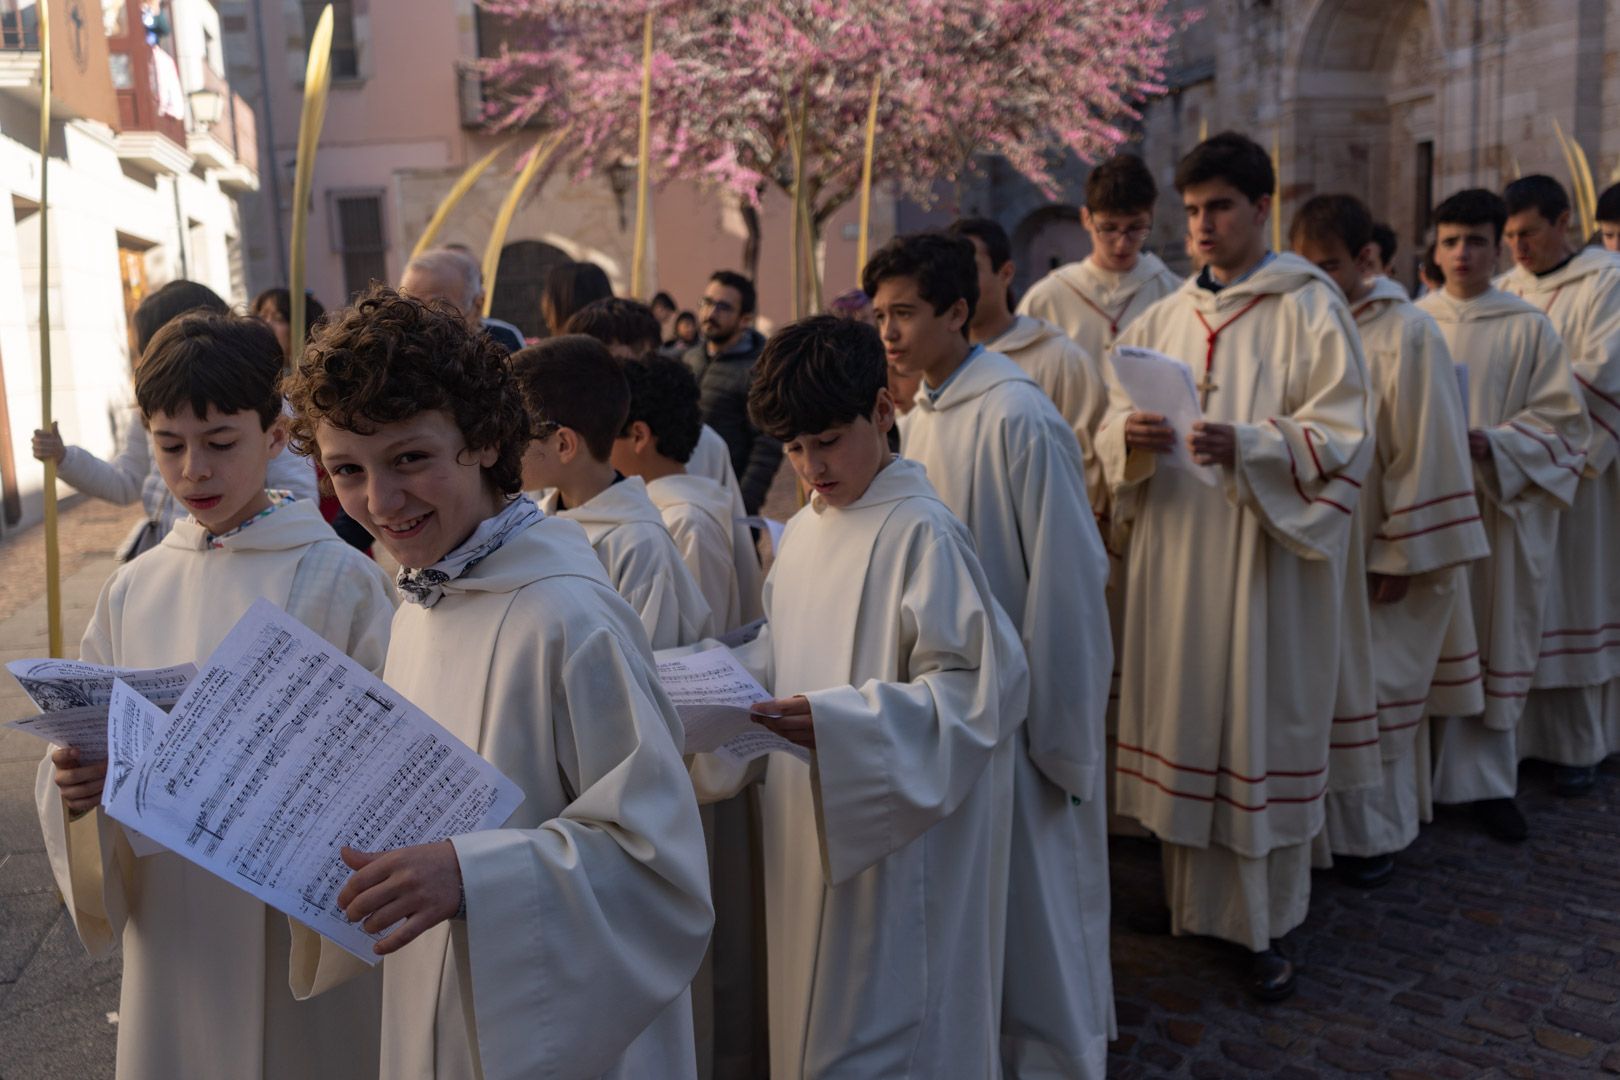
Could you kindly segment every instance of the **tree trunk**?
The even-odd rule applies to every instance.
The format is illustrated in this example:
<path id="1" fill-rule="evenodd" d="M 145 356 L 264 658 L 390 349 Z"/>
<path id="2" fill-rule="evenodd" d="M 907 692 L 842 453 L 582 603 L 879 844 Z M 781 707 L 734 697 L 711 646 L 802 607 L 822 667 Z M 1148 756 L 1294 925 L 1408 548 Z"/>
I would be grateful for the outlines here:
<path id="1" fill-rule="evenodd" d="M 759 259 L 761 244 L 761 229 L 758 209 L 745 201 L 740 209 L 746 232 L 742 253 L 743 272 L 749 279 L 757 282 Z"/>

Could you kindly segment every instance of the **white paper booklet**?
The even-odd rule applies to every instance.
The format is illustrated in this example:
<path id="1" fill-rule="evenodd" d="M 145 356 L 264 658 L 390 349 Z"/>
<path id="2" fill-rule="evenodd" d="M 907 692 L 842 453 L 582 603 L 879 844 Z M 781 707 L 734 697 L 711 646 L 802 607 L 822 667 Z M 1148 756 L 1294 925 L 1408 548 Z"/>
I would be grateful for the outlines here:
<path id="1" fill-rule="evenodd" d="M 131 690 L 164 709 L 174 706 L 198 670 L 191 663 L 156 669 L 123 668 L 59 659 L 35 659 L 13 661 L 6 666 L 38 708 L 44 710 L 40 715 L 7 722 L 3 725 L 55 744 L 79 749 L 81 762 L 98 762 L 107 758 L 108 705 L 115 680 L 122 680 Z"/>
<path id="2" fill-rule="evenodd" d="M 1116 346 L 1110 354 L 1110 360 L 1122 386 L 1138 411 L 1162 415 L 1177 437 L 1173 449 L 1160 457 L 1165 463 L 1188 472 L 1205 484 L 1216 487 L 1218 480 L 1213 469 L 1195 463 L 1184 441 L 1203 416 L 1191 370 L 1184 362 L 1153 350 L 1130 346 Z"/>
<path id="3" fill-rule="evenodd" d="M 239 621 L 168 716 L 129 689 L 117 688 L 109 729 L 109 774 L 101 803 L 110 816 L 322 934 L 367 963 L 377 962 L 371 946 L 378 937 L 347 921 L 335 901 L 351 872 L 338 853 L 343 845 L 373 853 L 501 826 L 522 801 L 521 790 L 465 744 L 332 645 L 267 601 L 259 600 Z"/>
<path id="4" fill-rule="evenodd" d="M 685 731 L 684 753 L 711 753 L 738 765 L 773 751 L 787 752 L 809 764 L 809 752 L 770 731 L 750 718 L 750 706 L 771 698 L 728 648 L 719 648 L 676 656 L 660 653 L 657 659 L 660 681 L 682 720 Z"/>

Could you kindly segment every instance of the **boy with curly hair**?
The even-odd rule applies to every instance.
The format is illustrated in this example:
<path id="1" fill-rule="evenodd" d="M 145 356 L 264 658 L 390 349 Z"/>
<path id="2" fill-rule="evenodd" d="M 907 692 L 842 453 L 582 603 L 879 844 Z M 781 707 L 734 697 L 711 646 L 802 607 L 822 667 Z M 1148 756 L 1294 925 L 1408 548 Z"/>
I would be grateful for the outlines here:
<path id="1" fill-rule="evenodd" d="M 170 322 L 154 335 L 136 374 L 136 396 L 162 478 L 175 503 L 186 509 L 158 545 L 118 569 L 103 589 L 79 652 L 85 661 L 140 669 L 200 661 L 210 654 L 257 598 L 268 599 L 373 671 L 382 669 L 394 603 L 385 573 L 333 534 L 313 501 L 266 489 L 266 471 L 289 437 L 278 385 L 284 361 L 272 330 L 255 319 L 196 312 Z M 319 1002 L 295 1002 L 288 993 L 289 921 L 252 896 L 169 851 L 137 857 L 121 828 L 98 809 L 107 762 L 82 763 L 74 748 L 60 748 L 40 765 L 35 794 L 52 868 L 80 938 L 94 956 L 123 946 L 116 1074 L 125 1078 L 218 1077 L 227 1080 L 334 1080 L 376 1072 L 380 981 L 373 977 L 352 983 Z"/>
<path id="2" fill-rule="evenodd" d="M 521 786 L 526 800 L 504 827 L 382 853 L 344 852 L 355 872 L 338 897 L 350 917 L 374 931 L 395 928 L 375 946 L 383 961 L 382 1076 L 691 1076 L 695 1070 L 688 986 L 703 954 L 712 919 L 702 833 L 683 763 L 679 721 L 659 685 L 645 630 L 614 590 L 579 527 L 543 513 L 518 491 L 530 424 L 502 349 L 444 313 L 378 285 L 317 333 L 289 381 L 295 444 L 322 462 L 347 512 L 368 528 L 399 563 L 403 604 L 395 620 L 384 678 Z M 308 962 L 293 973 L 299 994 L 319 993 L 356 964 L 305 936 Z"/>

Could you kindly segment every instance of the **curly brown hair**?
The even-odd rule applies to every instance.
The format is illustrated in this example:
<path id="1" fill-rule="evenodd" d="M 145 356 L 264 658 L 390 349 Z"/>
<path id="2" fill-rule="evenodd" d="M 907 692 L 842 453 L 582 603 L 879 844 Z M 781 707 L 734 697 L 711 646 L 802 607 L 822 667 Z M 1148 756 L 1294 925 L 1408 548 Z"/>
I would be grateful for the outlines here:
<path id="1" fill-rule="evenodd" d="M 451 413 L 472 454 L 496 446 L 500 456 L 484 472 L 499 492 L 510 495 L 521 490 L 521 459 L 530 437 L 529 421 L 516 384 L 507 367 L 505 350 L 487 335 L 471 333 L 460 314 L 440 300 L 428 305 L 376 283 L 351 306 L 331 315 L 316 331 L 297 366 L 285 381 L 284 391 L 295 413 L 290 426 L 293 449 L 321 461 L 315 434 L 320 423 L 364 435 L 380 425 L 401 421 L 424 411 L 438 409 Z"/>

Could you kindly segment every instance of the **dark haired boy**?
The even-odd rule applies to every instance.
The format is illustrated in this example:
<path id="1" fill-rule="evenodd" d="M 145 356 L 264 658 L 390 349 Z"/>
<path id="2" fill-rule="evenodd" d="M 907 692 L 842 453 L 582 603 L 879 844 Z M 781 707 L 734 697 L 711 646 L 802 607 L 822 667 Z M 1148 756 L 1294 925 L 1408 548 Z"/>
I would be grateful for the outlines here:
<path id="1" fill-rule="evenodd" d="M 1092 251 L 1085 259 L 1057 268 L 1030 287 L 1018 308 L 1020 313 L 1041 318 L 1062 328 L 1100 366 L 1117 337 L 1137 317 L 1180 285 L 1180 280 L 1155 254 L 1142 250 L 1151 232 L 1158 189 L 1150 170 L 1139 157 L 1124 152 L 1094 167 L 1088 175 L 1081 221 L 1091 240 Z"/>
<path id="2" fill-rule="evenodd" d="M 370 529 L 400 564 L 401 609 L 395 619 L 384 678 L 521 786 L 526 799 L 504 827 L 378 854 L 344 850 L 354 873 L 338 897 L 351 918 L 374 930 L 397 927 L 376 946 L 384 958 L 381 1077 L 591 1075 L 692 1077 L 695 1064 L 687 987 L 702 957 L 711 922 L 703 838 L 680 754 L 680 723 L 660 686 L 644 629 L 610 584 L 578 526 L 547 516 L 517 492 L 530 423 L 501 346 L 447 314 L 378 286 L 319 330 L 290 380 L 295 439 L 321 459 L 346 510 Z M 317 994 L 358 963 L 307 940 L 293 988 Z"/>
<path id="3" fill-rule="evenodd" d="M 733 472 L 738 479 L 746 514 L 758 514 L 781 463 L 781 448 L 774 439 L 755 430 L 748 419 L 746 403 L 754 366 L 766 338 L 753 326 L 756 310 L 755 284 L 747 277 L 728 269 L 714 272 L 704 290 L 698 312 L 704 340 L 688 349 L 683 358 L 698 380 L 704 421 L 720 435 L 727 447 Z"/>
<path id="4" fill-rule="evenodd" d="M 523 458 L 523 484 L 544 510 L 581 524 L 617 592 L 638 612 L 654 650 L 693 644 L 715 631 L 714 615 L 678 551 L 642 479 L 618 472 L 611 459 L 615 442 L 624 429 L 631 395 L 623 367 L 595 338 L 565 334 L 526 348 L 513 356 L 510 364 L 531 421 L 533 436 Z"/>
<path id="5" fill-rule="evenodd" d="M 1054 324 L 1028 314 L 1015 315 L 1011 308 L 1011 284 L 1015 271 L 1009 238 L 1000 224 L 988 218 L 963 218 L 953 222 L 948 231 L 973 243 L 980 288 L 969 329 L 970 341 L 1012 359 L 1041 387 L 1073 429 L 1080 444 L 1093 507 L 1103 506 L 1101 476 L 1091 441 L 1106 401 L 1105 387 L 1095 359 Z"/>
<path id="6" fill-rule="evenodd" d="M 1398 249 L 1398 236 L 1391 226 L 1383 222 L 1374 222 L 1372 236 L 1378 251 L 1378 274 L 1392 281 L 1396 281 L 1397 268 L 1395 262 Z"/>
<path id="7" fill-rule="evenodd" d="M 1562 340 L 1569 365 L 1582 392 L 1591 423 L 1584 468 L 1571 505 L 1559 525 L 1543 619 L 1543 641 L 1532 686 L 1518 728 L 1518 757 L 1546 760 L 1555 764 L 1555 789 L 1562 795 L 1586 795 L 1595 787 L 1599 762 L 1620 749 L 1620 590 L 1620 565 L 1613 556 L 1620 537 L 1620 465 L 1615 464 L 1620 441 L 1620 265 L 1607 250 L 1585 247 L 1572 253 L 1568 237 L 1571 207 L 1563 187 L 1551 177 L 1536 174 L 1512 182 L 1505 191 L 1508 218 L 1504 234 L 1517 266 L 1497 282 L 1501 288 L 1543 309 Z"/>
<path id="8" fill-rule="evenodd" d="M 1611 253 L 1620 252 L 1620 182 L 1609 186 L 1598 197 L 1595 213 L 1602 248 Z"/>
<path id="9" fill-rule="evenodd" d="M 629 410 L 623 430 L 614 441 L 609 461 L 623 476 L 640 478 L 713 614 L 717 631 L 729 631 L 759 618 L 761 575 L 749 528 L 735 514 L 733 495 L 705 476 L 689 473 L 687 465 L 699 443 L 702 426 L 697 386 L 689 369 L 679 360 L 648 354 L 622 364 L 629 390 Z"/>
<path id="10" fill-rule="evenodd" d="M 1009 733 L 1015 778 L 1002 1014 L 1002 1063 L 1007 1072 L 1100 1075 L 1113 1025 L 1108 939 L 1106 815 L 1101 768 L 1112 650 L 1104 596 L 1107 561 L 1087 497 L 1078 443 L 1067 423 L 1033 380 L 1008 358 L 968 342 L 967 329 L 977 300 L 978 274 L 970 242 L 947 234 L 927 233 L 896 238 L 874 255 L 862 272 L 890 365 L 922 377 L 922 387 L 904 429 L 904 454 L 923 465 L 942 499 L 972 532 L 993 592 L 1018 629 L 1031 672 L 1028 720 Z"/>
<path id="11" fill-rule="evenodd" d="M 1379 751 L 1381 783 L 1346 789 L 1342 752 L 1333 755 L 1322 840 L 1340 877 L 1356 887 L 1374 887 L 1390 879 L 1397 854 L 1416 838 L 1420 821 L 1432 816 L 1419 770 L 1427 768 L 1429 729 L 1425 716 L 1432 683 L 1459 683 L 1454 691 L 1481 701 L 1478 683 L 1441 662 L 1446 631 L 1467 590 L 1465 565 L 1488 554 L 1467 451 L 1465 414 L 1449 352 L 1435 322 L 1407 299 L 1400 286 L 1381 273 L 1384 259 L 1368 209 L 1351 195 L 1321 195 L 1308 200 L 1296 213 L 1289 233 L 1293 250 L 1326 273 L 1346 296 L 1360 336 L 1376 404 L 1370 464 L 1355 511 L 1347 573 L 1336 721 L 1330 747 L 1343 752 L 1371 742 Z"/>
<path id="12" fill-rule="evenodd" d="M 1178 165 L 1176 183 L 1204 269 L 1131 326 L 1119 343 L 1156 350 L 1189 366 L 1205 419 L 1180 432 L 1135 405 L 1109 369 L 1110 405 L 1097 442 L 1113 498 L 1114 526 L 1128 528 L 1115 807 L 1160 837 L 1171 932 L 1214 936 L 1242 945 L 1253 953 L 1248 990 L 1263 1001 L 1292 994 L 1295 974 L 1279 940 L 1307 916 L 1312 838 L 1320 831 L 1334 706 L 1316 676 L 1340 651 L 1341 600 L 1370 410 L 1366 369 L 1351 315 L 1333 281 L 1305 259 L 1267 250 L 1274 179 L 1268 153 L 1245 136 L 1225 132 L 1198 145 Z M 1177 440 L 1184 440 L 1203 476 L 1165 461 Z"/>
<path id="13" fill-rule="evenodd" d="M 754 707 L 764 723 L 816 754 L 813 768 L 787 755 L 770 754 L 761 791 L 772 1076 L 998 1076 L 996 976 L 1004 921 L 1012 761 L 1003 748 L 1026 703 L 1026 666 L 1015 631 L 996 603 L 969 533 L 933 491 L 920 464 L 891 456 L 885 435 L 894 422 L 882 345 L 870 326 L 824 314 L 783 327 L 767 344 L 749 402 L 756 426 L 784 442 L 790 463 L 811 494 L 807 505 L 792 519 L 766 587 L 767 630 L 748 649 L 776 698 Z"/>
<path id="14" fill-rule="evenodd" d="M 1444 648 L 1446 656 L 1478 656 L 1483 690 L 1483 712 L 1474 714 L 1431 705 L 1435 734 L 1433 797 L 1439 803 L 1472 803 L 1483 827 L 1499 841 L 1525 840 L 1529 827 L 1515 804 L 1518 756 L 1516 733 L 1544 646 L 1543 617 L 1560 519 L 1578 490 L 1590 434 L 1588 417 L 1562 343 L 1546 314 L 1533 304 L 1492 286 L 1508 212 L 1503 199 L 1488 190 L 1470 189 L 1453 194 L 1435 209 L 1436 257 L 1445 278 L 1443 289 L 1426 295 L 1418 305 L 1436 319 L 1452 356 L 1468 374 L 1467 422 L 1474 483 L 1491 554 L 1469 566 L 1471 612 L 1458 612 Z"/>
<path id="15" fill-rule="evenodd" d="M 103 588 L 79 653 L 85 661 L 140 669 L 203 661 L 256 599 L 269 599 L 373 671 L 382 669 L 394 601 L 385 573 L 334 535 L 314 503 L 264 489 L 267 467 L 288 441 L 279 383 L 284 359 L 272 330 L 257 320 L 220 314 L 190 314 L 170 322 L 155 334 L 136 373 L 136 394 L 161 474 L 176 503 L 187 510 L 157 546 L 117 570 Z M 287 989 L 292 955 L 288 920 L 258 900 L 169 851 L 137 857 L 120 828 L 98 809 L 106 764 L 80 765 L 76 750 L 57 749 L 40 767 L 36 791 L 45 842 L 61 893 L 84 945 L 95 956 L 123 946 L 116 1074 L 140 1080 L 190 1076 L 278 1080 L 376 1074 L 381 981 L 369 975 L 316 1002 L 295 1003 Z"/>

